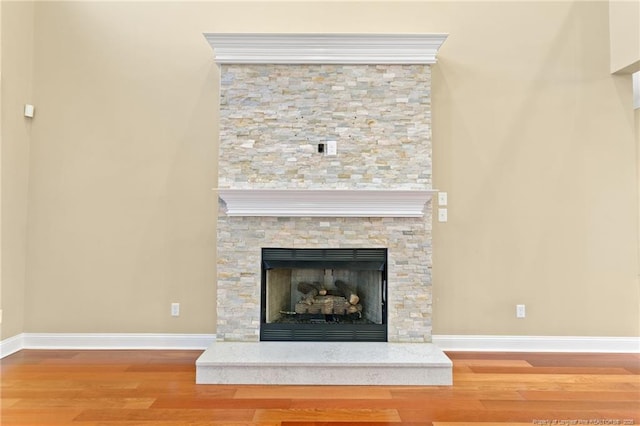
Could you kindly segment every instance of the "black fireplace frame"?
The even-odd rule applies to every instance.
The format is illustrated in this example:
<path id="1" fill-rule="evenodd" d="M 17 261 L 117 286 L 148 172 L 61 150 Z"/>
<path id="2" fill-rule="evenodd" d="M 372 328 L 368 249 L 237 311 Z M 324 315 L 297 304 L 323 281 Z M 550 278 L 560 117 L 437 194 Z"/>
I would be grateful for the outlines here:
<path id="1" fill-rule="evenodd" d="M 307 249 L 269 248 L 262 248 L 261 271 L 261 290 L 260 341 L 343 341 L 388 342 L 387 311 L 387 248 L 357 248 L 353 249 L 335 248 Z M 267 323 L 266 315 L 267 281 L 267 270 L 276 268 L 347 269 L 370 270 L 376 270 L 381 272 L 381 300 L 382 320 L 381 324 L 362 324 L 338 323 L 320 320 L 312 323 Z"/>

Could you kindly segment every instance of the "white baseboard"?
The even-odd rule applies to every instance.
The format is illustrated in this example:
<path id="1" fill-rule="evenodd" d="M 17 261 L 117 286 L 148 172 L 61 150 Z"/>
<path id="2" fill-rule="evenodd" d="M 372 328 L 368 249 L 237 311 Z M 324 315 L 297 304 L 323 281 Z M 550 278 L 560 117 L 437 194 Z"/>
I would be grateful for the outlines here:
<path id="1" fill-rule="evenodd" d="M 579 336 L 508 336 L 486 335 L 432 335 L 432 342 L 441 349 L 447 351 L 522 352 L 580 352 L 603 353 L 640 353 L 640 337 L 601 337 Z"/>
<path id="2" fill-rule="evenodd" d="M 125 350 L 144 349 L 148 350 L 161 349 L 167 350 L 188 349 L 206 349 L 215 339 L 215 334 L 164 334 L 142 333 L 23 333 L 0 342 L 1 358 L 22 349 L 100 349 Z M 5 354 L 5 344 L 7 346 Z"/>
<path id="3" fill-rule="evenodd" d="M 23 333 L 0 341 L 0 359 L 23 349 L 130 349 L 163 349 L 167 350 L 188 349 L 204 350 L 215 341 L 215 334 L 162 334 L 140 333 Z M 544 352 L 581 352 L 604 353 L 640 353 L 640 337 L 591 337 L 569 336 L 502 336 L 480 335 L 433 335 L 433 343 L 441 349 L 448 351 Z"/>
<path id="4" fill-rule="evenodd" d="M 0 341 L 0 359 L 10 355 L 19 351 L 24 348 L 24 344 L 23 334 L 19 334 Z"/>

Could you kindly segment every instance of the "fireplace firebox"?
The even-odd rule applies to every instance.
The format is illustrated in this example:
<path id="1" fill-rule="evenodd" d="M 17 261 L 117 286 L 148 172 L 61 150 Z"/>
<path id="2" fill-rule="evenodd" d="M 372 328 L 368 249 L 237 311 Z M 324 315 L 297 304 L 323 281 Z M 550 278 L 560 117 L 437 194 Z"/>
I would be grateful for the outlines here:
<path id="1" fill-rule="evenodd" d="M 387 248 L 360 248 L 352 249 L 336 248 L 314 249 L 262 248 L 260 341 L 364 341 L 387 342 Z"/>

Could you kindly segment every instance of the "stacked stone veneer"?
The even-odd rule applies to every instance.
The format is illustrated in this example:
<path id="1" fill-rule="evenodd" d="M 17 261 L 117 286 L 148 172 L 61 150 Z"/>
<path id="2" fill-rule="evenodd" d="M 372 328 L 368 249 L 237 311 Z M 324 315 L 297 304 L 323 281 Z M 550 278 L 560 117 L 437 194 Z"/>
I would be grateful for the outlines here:
<path id="1" fill-rule="evenodd" d="M 221 85 L 219 188 L 310 188 L 425 189 L 431 187 L 431 140 L 430 69 L 427 65 L 222 65 Z M 339 156 L 327 157 L 317 154 L 317 144 L 336 139 Z"/>
<path id="2" fill-rule="evenodd" d="M 235 189 L 284 188 L 333 189 L 431 189 L 431 140 L 430 69 L 428 65 L 244 65 L 221 65 L 221 82 L 219 187 Z M 388 247 L 388 339 L 394 342 L 429 342 L 431 338 L 431 204 L 427 204 L 424 218 L 365 218 L 229 217 L 221 200 L 218 221 L 217 341 L 259 341 L 260 313 L 261 247 L 299 248 L 343 248 Z M 317 152 L 318 143 L 337 140 L 338 156 L 326 156 Z"/>

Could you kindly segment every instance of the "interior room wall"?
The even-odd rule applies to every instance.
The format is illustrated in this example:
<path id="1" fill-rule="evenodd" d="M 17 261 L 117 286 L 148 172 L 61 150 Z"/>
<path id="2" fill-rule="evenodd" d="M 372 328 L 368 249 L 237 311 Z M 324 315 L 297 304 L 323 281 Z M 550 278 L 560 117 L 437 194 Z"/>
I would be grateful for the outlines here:
<path id="1" fill-rule="evenodd" d="M 0 340 L 2 340 L 2 244 L 0 243 Z M 0 2 L 0 81 L 2 81 L 2 11 L 2 5 Z M 2 178 L 2 133 L 0 129 L 0 190 L 1 192 Z M 0 191 L 0 242 L 2 241 L 2 197 Z M 2 87 L 1 82 L 0 84 L 0 123 L 1 125 L 2 109 L 2 104 L 1 99 Z"/>
<path id="2" fill-rule="evenodd" d="M 2 326 L 0 332 L 0 340 L 24 332 L 25 284 L 26 258 L 29 160 L 31 128 L 31 121 L 23 116 L 24 104 L 32 102 L 34 9 L 33 2 L 2 2 L 1 25 L 1 101 L 2 105 L 1 112 L 1 200 L 0 225 L 2 237 L 0 251 L 2 307 Z"/>
<path id="3" fill-rule="evenodd" d="M 611 336 L 639 335 L 637 244 L 633 241 L 638 230 L 635 167 L 628 156 L 634 157 L 629 76 L 611 76 L 609 68 L 607 10 L 606 2 L 492 5 L 484 3 L 477 12 L 482 19 L 454 31 L 443 50 L 434 78 L 434 169 L 436 186 L 450 191 L 449 223 L 435 227 L 434 252 L 434 333 L 450 334 L 581 335 Z M 526 304 L 527 318 L 516 319 L 515 304 Z M 495 26 L 478 28 L 487 22 L 501 22 Z"/>
<path id="4" fill-rule="evenodd" d="M 2 339 L 2 243 L 1 245 L 2 237 L 2 197 L 0 191 L 0 342 Z M 1 126 L 2 110 L 2 104 L 1 100 L 2 86 L 1 82 L 2 80 L 2 12 L 2 5 L 0 2 L 0 124 Z M 0 129 L 0 190 L 1 192 L 2 178 L 2 133 Z"/>
<path id="5" fill-rule="evenodd" d="M 29 173 L 25 332 L 156 332 L 213 333 L 215 329 L 215 245 L 216 183 L 218 71 L 202 32 L 449 32 L 433 71 L 433 119 L 434 187 L 449 192 L 449 223 L 434 223 L 433 334 L 472 334 L 640 336 L 638 281 L 638 191 L 636 143 L 627 77 L 610 75 L 607 2 L 392 2 L 44 2 L 35 4 L 33 93 L 37 101 L 29 155 Z M 527 305 L 527 318 L 515 319 L 516 303 Z M 181 317 L 170 317 L 170 302 L 181 302 Z"/>
<path id="6" fill-rule="evenodd" d="M 638 213 L 638 221 L 640 224 L 640 108 L 634 109 L 635 125 L 636 151 L 637 159 L 637 165 L 636 167 L 637 171 L 638 193 L 639 207 L 637 211 Z M 640 263 L 640 226 L 638 229 L 638 245 L 639 265 Z M 640 270 L 639 273 L 640 276 Z"/>
<path id="7" fill-rule="evenodd" d="M 611 67 L 611 72 L 624 72 L 628 73 L 640 71 L 640 1 L 636 0 L 609 0 L 610 53 Z"/>
<path id="8" fill-rule="evenodd" d="M 38 94 L 38 117 L 34 122 L 30 196 L 27 312 L 26 329 L 33 332 L 107 332 L 212 333 L 215 327 L 215 265 L 216 159 L 217 70 L 202 32 L 198 7 L 176 3 L 42 2 L 36 8 L 35 66 L 34 89 Z M 173 302 L 180 303 L 180 317 L 172 317 L 170 307 Z"/>

